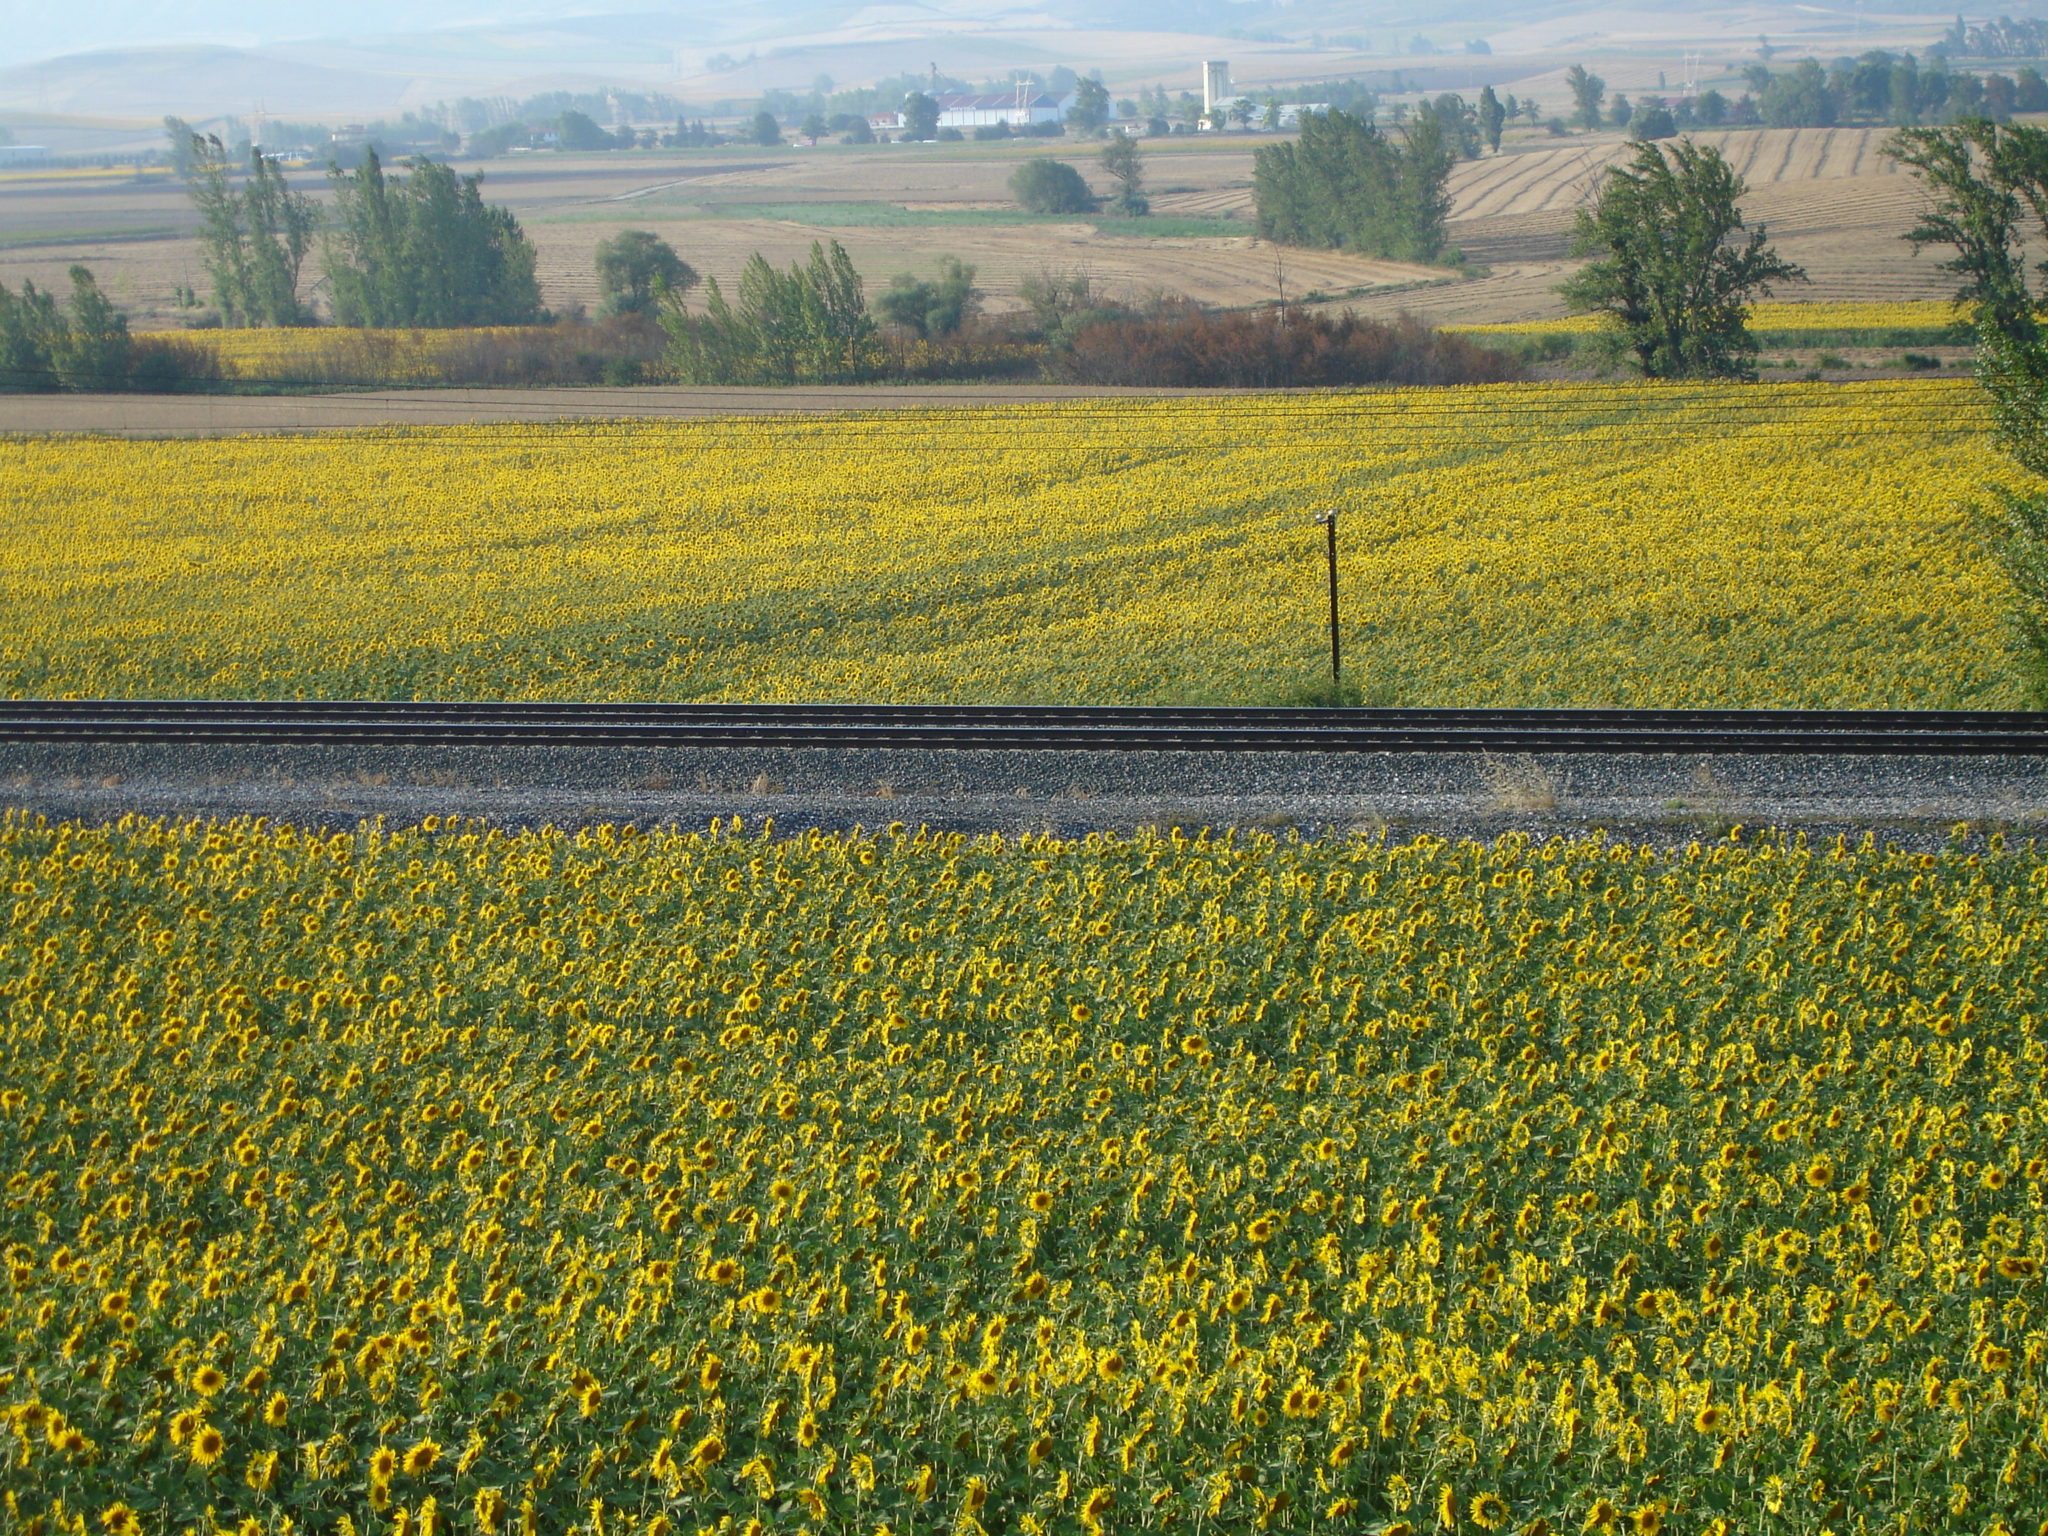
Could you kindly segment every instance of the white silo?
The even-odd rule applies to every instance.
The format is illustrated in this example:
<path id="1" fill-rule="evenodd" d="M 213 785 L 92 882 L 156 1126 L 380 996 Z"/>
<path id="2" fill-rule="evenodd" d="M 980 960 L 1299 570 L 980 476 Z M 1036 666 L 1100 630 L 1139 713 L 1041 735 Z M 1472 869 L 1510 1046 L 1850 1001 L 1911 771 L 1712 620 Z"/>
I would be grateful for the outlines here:
<path id="1" fill-rule="evenodd" d="M 1228 99 L 1233 95 L 1227 61 L 1213 60 L 1202 63 L 1204 114 L 1213 111 L 1218 103 Z"/>

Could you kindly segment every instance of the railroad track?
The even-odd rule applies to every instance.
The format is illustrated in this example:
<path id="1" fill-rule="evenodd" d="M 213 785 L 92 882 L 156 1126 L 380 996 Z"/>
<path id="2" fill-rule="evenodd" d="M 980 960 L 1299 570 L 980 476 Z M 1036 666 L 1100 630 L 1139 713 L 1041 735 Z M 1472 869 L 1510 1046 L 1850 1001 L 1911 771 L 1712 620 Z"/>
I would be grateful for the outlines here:
<path id="1" fill-rule="evenodd" d="M 1265 709 L 697 704 L 461 703 L 342 701 L 0 700 L 0 745 L 40 742 L 84 744 L 883 748 L 1141 751 L 1655 753 L 1980 756 L 2048 754 L 2048 714 L 2017 712 L 1502 710 L 1476 709 Z"/>

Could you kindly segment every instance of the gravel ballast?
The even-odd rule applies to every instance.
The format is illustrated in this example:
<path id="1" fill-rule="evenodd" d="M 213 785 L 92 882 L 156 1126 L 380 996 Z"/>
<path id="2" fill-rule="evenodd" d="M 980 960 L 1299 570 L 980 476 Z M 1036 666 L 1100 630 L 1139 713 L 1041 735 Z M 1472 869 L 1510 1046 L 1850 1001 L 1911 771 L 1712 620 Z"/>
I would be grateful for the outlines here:
<path id="1" fill-rule="evenodd" d="M 783 828 L 914 825 L 1023 833 L 1213 826 L 1489 837 L 1510 830 L 1568 835 L 1597 828 L 1659 842 L 1766 825 L 1818 834 L 1870 831 L 1901 839 L 1947 838 L 1958 823 L 2025 836 L 2048 831 L 2048 760 L 2028 758 L 1574 754 L 1509 757 L 1464 753 L 1305 753 L 643 748 L 99 745 L 51 744 L 0 746 L 0 803 L 32 813 L 98 822 L 132 813 L 173 818 L 251 816 L 336 827 L 379 816 L 398 826 L 432 815 L 475 817 L 506 826 L 617 824 L 696 826 L 738 814 L 749 827 L 771 817 Z"/>

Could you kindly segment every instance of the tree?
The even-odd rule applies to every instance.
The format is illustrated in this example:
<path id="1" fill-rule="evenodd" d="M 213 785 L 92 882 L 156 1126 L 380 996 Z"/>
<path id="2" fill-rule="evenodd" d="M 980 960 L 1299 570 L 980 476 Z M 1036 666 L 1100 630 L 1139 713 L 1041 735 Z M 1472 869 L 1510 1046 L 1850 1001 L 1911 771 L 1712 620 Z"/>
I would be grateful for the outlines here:
<path id="1" fill-rule="evenodd" d="M 1075 81 L 1074 104 L 1066 114 L 1066 121 L 1070 128 L 1083 135 L 1093 135 L 1101 132 L 1110 119 L 1112 111 L 1111 99 L 1106 87 L 1100 80 L 1085 77 Z"/>
<path id="2" fill-rule="evenodd" d="M 736 307 L 726 300 L 715 278 L 707 280 L 705 312 L 693 317 L 673 294 L 662 308 L 661 323 L 670 336 L 668 358 L 686 382 L 725 384 L 788 384 L 798 382 L 855 382 L 871 376 L 875 367 L 875 326 L 865 307 L 862 282 L 843 248 L 834 240 L 828 247 L 814 242 L 808 262 L 779 273 L 756 251 L 741 272 Z"/>
<path id="3" fill-rule="evenodd" d="M 662 292 L 682 293 L 697 284 L 700 275 L 664 241 L 648 231 L 624 230 L 599 244 L 595 262 L 601 296 L 601 311 L 606 314 L 637 314 L 653 312 Z"/>
<path id="4" fill-rule="evenodd" d="M 1500 148 L 1503 129 L 1509 115 L 1508 111 L 1497 98 L 1491 84 L 1482 88 L 1478 106 L 1478 117 L 1479 127 L 1489 151 L 1497 153 Z"/>
<path id="5" fill-rule="evenodd" d="M 67 271 L 72 287 L 66 322 L 52 352 L 57 374 L 67 389 L 92 392 L 118 390 L 126 384 L 131 364 L 133 345 L 125 317 L 98 287 L 89 269 L 75 263 Z"/>
<path id="6" fill-rule="evenodd" d="M 831 131 L 830 125 L 821 113 L 811 112 L 804 119 L 799 130 L 802 136 L 814 144 L 828 135 Z"/>
<path id="7" fill-rule="evenodd" d="M 1592 131 L 1600 126 L 1601 107 L 1605 92 L 1605 81 L 1600 77 L 1590 74 L 1581 64 L 1574 64 L 1567 74 L 1566 83 L 1575 101 L 1575 121 L 1583 130 Z"/>
<path id="8" fill-rule="evenodd" d="M 277 161 L 251 148 L 246 177 L 238 187 L 230 175 L 228 153 L 217 137 L 186 134 L 187 189 L 201 220 L 201 258 L 211 281 L 214 299 L 225 323 L 255 326 L 295 326 L 307 320 L 298 297 L 299 275 L 320 223 L 319 210 L 309 197 L 291 190 Z"/>
<path id="9" fill-rule="evenodd" d="M 1945 128 L 1906 128 L 1894 134 L 1882 152 L 1914 173 L 1931 200 L 1905 238 L 1918 250 L 1942 244 L 1956 252 L 1941 267 L 1962 279 L 1955 302 L 1970 309 L 1980 335 L 1993 331 L 2016 343 L 2031 343 L 2037 336 L 2036 306 L 2027 277 L 2019 228 L 2023 212 L 2030 209 L 2044 233 L 2048 233 L 2048 132 L 2030 125 L 1999 125 L 1978 118 Z"/>
<path id="10" fill-rule="evenodd" d="M 1716 90 L 1710 89 L 1698 95 L 1695 101 L 1695 111 L 1700 123 L 1707 127 L 1719 127 L 1727 121 L 1729 105 L 1725 96 Z"/>
<path id="11" fill-rule="evenodd" d="M 13 294 L 0 282 L 0 392 L 47 392 L 61 387 L 55 359 L 65 323 L 52 295 L 37 288 L 32 281 L 24 281 L 20 295 Z"/>
<path id="12" fill-rule="evenodd" d="M 1049 158 L 1037 158 L 1023 162 L 1008 180 L 1012 194 L 1026 211 L 1036 214 L 1053 215 L 1086 213 L 1095 210 L 1096 200 L 1078 171 L 1064 162 Z"/>
<path id="13" fill-rule="evenodd" d="M 1455 158 L 1435 111 L 1420 114 L 1398 143 L 1362 117 L 1336 111 L 1304 115 L 1298 141 L 1261 147 L 1254 159 L 1255 228 L 1262 237 L 1284 244 L 1341 249 L 1398 260 L 1433 261 L 1444 251 L 1449 204 L 1447 182 Z"/>
<path id="14" fill-rule="evenodd" d="M 976 269 L 951 256 L 945 257 L 938 279 L 920 279 L 909 273 L 898 273 L 876 301 L 875 307 L 882 320 L 902 326 L 924 339 L 956 333 L 972 312 L 980 295 L 973 285 Z"/>
<path id="15" fill-rule="evenodd" d="M 1631 122 L 1631 136 L 1637 140 L 1646 141 L 1670 139 L 1677 135 L 1678 127 L 1671 109 L 1662 103 L 1654 103 L 1636 110 Z"/>
<path id="16" fill-rule="evenodd" d="M 1149 213 L 1149 201 L 1143 192 L 1143 170 L 1136 140 L 1123 133 L 1112 133 L 1101 151 L 1099 161 L 1104 171 L 1111 179 L 1115 189 L 1108 200 L 1110 211 L 1120 216 L 1139 217 Z"/>
<path id="17" fill-rule="evenodd" d="M 610 150 L 621 146 L 616 138 L 585 113 L 572 109 L 562 112 L 556 121 L 557 146 L 564 151 L 580 152 Z"/>
<path id="18" fill-rule="evenodd" d="M 1609 114 L 1609 120 L 1615 127 L 1626 129 L 1634 113 L 1634 108 L 1625 95 L 1616 93 Z"/>
<path id="19" fill-rule="evenodd" d="M 906 95 L 902 109 L 905 137 L 911 140 L 921 142 L 934 139 L 937 132 L 940 114 L 939 104 L 934 98 L 922 92 L 913 91 Z"/>
<path id="20" fill-rule="evenodd" d="M 1578 210 L 1572 253 L 1600 255 L 1560 287 L 1573 311 L 1607 313 L 1618 325 L 1621 343 L 1648 376 L 1753 378 L 1756 344 L 1747 327 L 1748 307 L 1757 295 L 1772 293 L 1774 284 L 1804 280 L 1804 272 L 1770 250 L 1762 225 L 1748 231 L 1747 241 L 1730 241 L 1746 229 L 1737 202 L 1747 188 L 1717 151 L 1687 139 L 1669 149 L 1645 142 L 1627 165 L 1609 169 L 1592 210 Z"/>
<path id="21" fill-rule="evenodd" d="M 335 318 L 341 325 L 443 327 L 525 324 L 541 317 L 534 249 L 509 211 L 480 199 L 481 173 L 460 178 L 448 165 L 415 159 L 404 181 L 385 177 L 378 155 L 370 149 L 357 171 L 329 168 L 336 204 L 326 243 L 325 260 Z"/>
<path id="22" fill-rule="evenodd" d="M 749 131 L 750 141 L 759 147 L 776 147 L 783 143 L 780 127 L 773 113 L 764 109 L 756 112 L 752 119 Z"/>

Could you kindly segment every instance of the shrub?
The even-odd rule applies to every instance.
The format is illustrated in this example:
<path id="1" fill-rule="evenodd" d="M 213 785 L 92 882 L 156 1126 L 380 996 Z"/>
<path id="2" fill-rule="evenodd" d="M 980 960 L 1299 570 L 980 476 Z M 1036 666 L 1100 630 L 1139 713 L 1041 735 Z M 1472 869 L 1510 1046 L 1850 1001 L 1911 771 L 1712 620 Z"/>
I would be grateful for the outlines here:
<path id="1" fill-rule="evenodd" d="M 1901 359 L 1902 365 L 1908 369 L 1918 371 L 1939 369 L 1943 364 L 1939 358 L 1926 354 L 1915 352 L 1906 352 Z"/>
<path id="2" fill-rule="evenodd" d="M 1457 336 L 1446 335 L 1405 314 L 1391 322 L 1267 312 L 1212 312 L 1174 301 L 1153 312 L 1098 318 L 1080 327 L 1051 360 L 1050 369 L 1061 381 L 1109 385 L 1173 387 L 1268 388 L 1386 383 L 1436 385 L 1502 382 L 1522 376 L 1518 360 Z"/>
<path id="3" fill-rule="evenodd" d="M 1064 162 L 1050 158 L 1028 160 L 1014 172 L 1009 181 L 1010 190 L 1024 209 L 1030 213 L 1050 215 L 1086 213 L 1095 210 L 1096 200 L 1078 171 Z"/>

